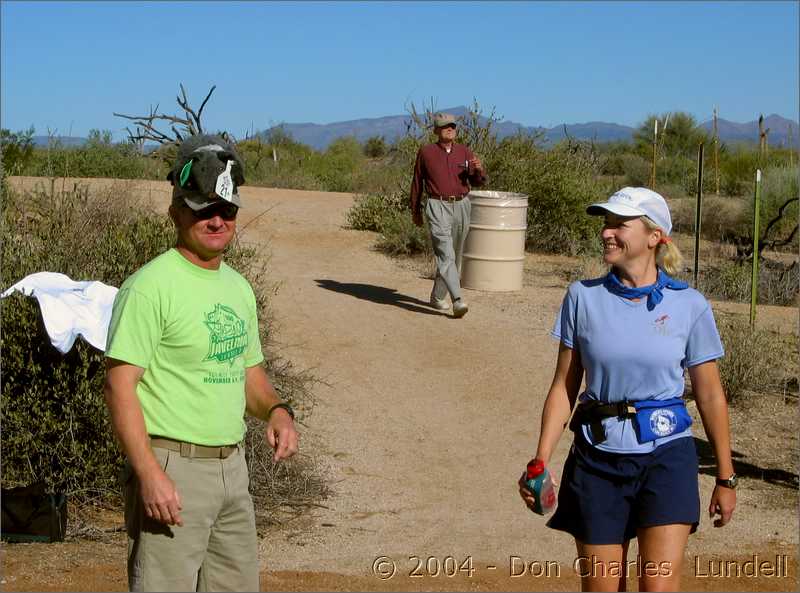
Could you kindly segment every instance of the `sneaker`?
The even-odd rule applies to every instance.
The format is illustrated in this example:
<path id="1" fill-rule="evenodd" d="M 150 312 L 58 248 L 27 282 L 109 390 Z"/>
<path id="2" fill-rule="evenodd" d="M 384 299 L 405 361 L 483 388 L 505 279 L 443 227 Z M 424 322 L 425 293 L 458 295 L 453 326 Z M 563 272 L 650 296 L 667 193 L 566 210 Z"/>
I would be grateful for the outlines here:
<path id="1" fill-rule="evenodd" d="M 450 307 L 445 299 L 438 299 L 431 294 L 430 301 L 430 305 L 434 308 L 441 311 L 445 311 L 450 309 Z"/>
<path id="2" fill-rule="evenodd" d="M 469 309 L 467 304 L 463 300 L 459 299 L 453 303 L 453 314 L 454 318 L 459 318 L 463 317 L 467 313 Z"/>

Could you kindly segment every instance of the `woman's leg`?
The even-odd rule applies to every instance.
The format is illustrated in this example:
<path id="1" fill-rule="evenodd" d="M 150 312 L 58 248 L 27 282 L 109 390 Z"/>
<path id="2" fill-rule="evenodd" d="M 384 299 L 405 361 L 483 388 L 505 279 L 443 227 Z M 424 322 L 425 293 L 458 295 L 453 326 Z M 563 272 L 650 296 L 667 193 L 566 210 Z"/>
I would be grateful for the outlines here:
<path id="1" fill-rule="evenodd" d="M 578 557 L 574 566 L 581 578 L 581 591 L 613 592 L 626 590 L 627 553 L 629 541 L 626 541 L 622 544 L 610 544 L 606 545 L 586 544 L 576 539 Z"/>
<path id="2" fill-rule="evenodd" d="M 689 524 L 670 524 L 637 529 L 640 559 L 639 570 L 639 591 L 679 591 L 682 565 L 691 527 Z"/>

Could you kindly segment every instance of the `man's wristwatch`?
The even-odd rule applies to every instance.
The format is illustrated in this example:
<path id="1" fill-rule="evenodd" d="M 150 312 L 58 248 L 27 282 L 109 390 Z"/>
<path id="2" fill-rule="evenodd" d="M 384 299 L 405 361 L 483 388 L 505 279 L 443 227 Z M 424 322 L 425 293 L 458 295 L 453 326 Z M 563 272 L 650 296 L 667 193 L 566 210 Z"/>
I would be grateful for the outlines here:
<path id="1" fill-rule="evenodd" d="M 737 475 L 734 473 L 729 478 L 725 479 L 720 478 L 716 478 L 716 485 L 721 486 L 732 489 L 735 489 L 737 485 L 738 479 Z"/>
<path id="2" fill-rule="evenodd" d="M 269 410 L 267 414 L 266 420 L 269 421 L 272 413 L 276 409 L 281 408 L 285 410 L 290 416 L 294 421 L 295 415 L 294 411 L 289 404 L 284 402 L 280 402 L 280 403 L 273 405 Z"/>

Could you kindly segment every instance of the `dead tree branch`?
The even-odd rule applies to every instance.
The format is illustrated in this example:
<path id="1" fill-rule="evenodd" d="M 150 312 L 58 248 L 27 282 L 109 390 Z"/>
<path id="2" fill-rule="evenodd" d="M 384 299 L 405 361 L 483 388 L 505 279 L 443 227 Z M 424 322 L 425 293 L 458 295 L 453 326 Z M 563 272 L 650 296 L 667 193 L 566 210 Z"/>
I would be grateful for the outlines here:
<path id="1" fill-rule="evenodd" d="M 133 121 L 136 127 L 136 131 L 126 128 L 130 140 L 140 144 L 148 140 L 163 145 L 176 144 L 181 142 L 187 136 L 204 133 L 201 119 L 203 111 L 217 85 L 212 86 L 196 113 L 191 107 L 184 87 L 181 82 L 179 85 L 181 94 L 176 97 L 178 105 L 184 112 L 184 117 L 159 113 L 159 105 L 151 106 L 148 115 L 129 115 L 113 112 L 114 116 L 119 117 Z M 172 132 L 172 136 L 158 129 L 158 123 L 166 122 Z"/>
<path id="2" fill-rule="evenodd" d="M 783 219 L 785 210 L 793 203 L 800 201 L 799 197 L 794 197 L 786 200 L 779 208 L 775 216 L 769 222 L 766 226 L 763 234 L 758 243 L 758 251 L 759 255 L 767 248 L 771 250 L 780 247 L 788 245 L 792 243 L 800 225 L 796 224 L 787 237 L 780 239 L 767 240 L 771 230 L 777 224 Z M 753 254 L 752 242 L 752 238 L 741 237 L 737 237 L 735 241 L 737 248 L 737 261 L 743 261 L 751 258 Z"/>

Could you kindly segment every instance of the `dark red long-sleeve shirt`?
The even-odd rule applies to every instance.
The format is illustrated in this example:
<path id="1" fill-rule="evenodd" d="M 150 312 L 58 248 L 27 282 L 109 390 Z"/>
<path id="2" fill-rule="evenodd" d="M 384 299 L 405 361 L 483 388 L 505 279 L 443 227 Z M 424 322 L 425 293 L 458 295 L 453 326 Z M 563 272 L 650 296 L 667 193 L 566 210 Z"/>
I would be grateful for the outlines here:
<path id="1" fill-rule="evenodd" d="M 487 178 L 484 172 L 476 170 L 470 175 L 467 169 L 467 162 L 475 157 L 471 150 L 464 145 L 453 143 L 449 153 L 438 142 L 421 147 L 418 152 L 415 165 L 410 195 L 410 206 L 413 213 L 421 213 L 421 199 L 423 190 L 427 191 L 429 195 L 438 196 L 466 195 L 470 190 L 470 185 L 481 186 L 486 182 Z"/>

